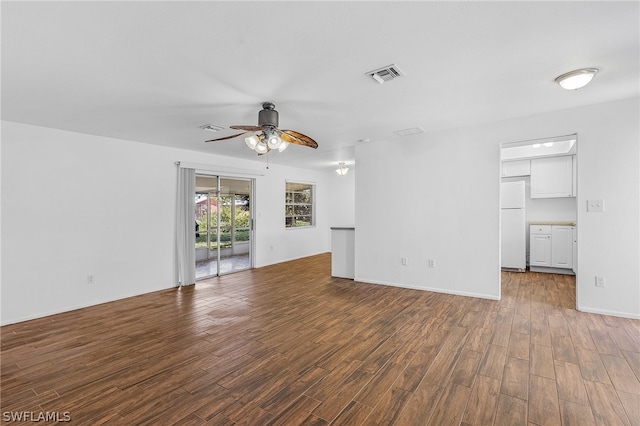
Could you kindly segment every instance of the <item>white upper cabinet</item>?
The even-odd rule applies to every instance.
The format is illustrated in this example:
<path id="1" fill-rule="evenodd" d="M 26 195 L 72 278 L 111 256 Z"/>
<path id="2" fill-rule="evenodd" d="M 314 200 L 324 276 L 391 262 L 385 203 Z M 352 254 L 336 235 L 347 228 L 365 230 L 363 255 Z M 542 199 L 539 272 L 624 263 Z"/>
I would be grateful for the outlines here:
<path id="1" fill-rule="evenodd" d="M 573 155 L 564 156 L 541 158 L 531 160 L 531 198 L 551 198 L 574 197 L 574 166 Z"/>
<path id="2" fill-rule="evenodd" d="M 508 161 L 502 162 L 502 177 L 526 176 L 530 175 L 530 160 L 518 160 L 516 161 Z"/>

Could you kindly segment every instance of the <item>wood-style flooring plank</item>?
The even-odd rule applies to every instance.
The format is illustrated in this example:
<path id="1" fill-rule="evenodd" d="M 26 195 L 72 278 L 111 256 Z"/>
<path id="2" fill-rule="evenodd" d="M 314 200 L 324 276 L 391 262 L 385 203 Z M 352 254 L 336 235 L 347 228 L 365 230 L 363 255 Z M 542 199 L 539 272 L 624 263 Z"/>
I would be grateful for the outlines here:
<path id="1" fill-rule="evenodd" d="M 595 381 L 607 384 L 611 383 L 609 376 L 600 356 L 600 354 L 594 351 L 577 347 L 575 349 L 582 375 L 585 380 Z"/>
<path id="2" fill-rule="evenodd" d="M 479 375 L 474 384 L 471 393 L 463 418 L 463 422 L 472 425 L 489 425 L 493 424 L 500 391 L 501 381 L 485 376 Z"/>
<path id="3" fill-rule="evenodd" d="M 552 349 L 546 346 L 532 344 L 531 346 L 530 361 L 530 374 L 552 379 L 555 379 L 554 365 Z"/>
<path id="4" fill-rule="evenodd" d="M 609 355 L 602 354 L 600 357 L 603 362 L 614 388 L 620 392 L 630 393 L 640 395 L 640 382 L 624 358 L 616 357 Z"/>
<path id="5" fill-rule="evenodd" d="M 501 393 L 524 400 L 528 400 L 529 378 L 530 372 L 529 365 L 529 361 L 523 359 L 508 357 L 506 363 L 502 380 Z"/>
<path id="6" fill-rule="evenodd" d="M 559 402 L 556 389 L 556 384 L 554 380 L 544 377 L 537 376 L 532 374 L 530 377 L 528 405 L 528 417 L 529 421 L 538 425 L 561 425 Z"/>
<path id="7" fill-rule="evenodd" d="M 494 423 L 496 426 L 501 425 L 527 425 L 527 401 L 504 394 L 500 394 L 496 411 L 495 419 Z"/>
<path id="8" fill-rule="evenodd" d="M 567 401 L 561 399 L 559 402 L 560 406 L 561 419 L 562 425 L 591 426 L 596 426 L 590 406 Z"/>
<path id="9" fill-rule="evenodd" d="M 631 425 L 631 424 L 616 392 L 612 385 L 589 380 L 585 380 L 585 386 L 589 397 L 594 418 L 597 424 L 610 425 Z"/>
<path id="10" fill-rule="evenodd" d="M 471 388 L 450 383 L 445 388 L 441 397 L 435 407 L 432 415 L 427 425 L 442 426 L 450 425 L 452 426 L 460 424 L 471 392 Z"/>
<path id="11" fill-rule="evenodd" d="M 351 401 L 351 402 L 338 416 L 331 424 L 334 426 L 345 426 L 358 425 L 363 424 L 366 418 L 370 415 L 372 408 L 366 405 L 359 403 L 355 401 Z"/>
<path id="12" fill-rule="evenodd" d="M 553 336 L 552 341 L 553 359 L 567 362 L 572 363 L 577 363 L 577 357 L 575 353 L 573 340 L 568 336 Z"/>
<path id="13" fill-rule="evenodd" d="M 480 364 L 478 372 L 479 374 L 499 380 L 501 381 L 507 356 L 507 349 L 508 348 L 491 344 L 488 348 Z"/>
<path id="14" fill-rule="evenodd" d="M 517 332 L 511 332 L 507 355 L 511 357 L 529 360 L 530 356 L 530 335 Z"/>
<path id="15" fill-rule="evenodd" d="M 454 368 L 453 369 L 452 374 L 449 380 L 450 382 L 471 388 L 477 375 L 477 371 L 482 357 L 482 353 L 473 351 L 462 351 Z"/>
<path id="16" fill-rule="evenodd" d="M 636 377 L 640 378 L 640 352 L 620 351 L 630 367 L 635 373 Z"/>
<path id="17" fill-rule="evenodd" d="M 558 397 L 563 400 L 573 402 L 579 404 L 588 406 L 589 402 L 580 369 L 578 365 L 562 361 L 555 361 L 556 381 Z"/>
<path id="18" fill-rule="evenodd" d="M 532 318 L 530 332 L 531 339 L 531 343 L 544 346 L 551 346 L 551 335 L 546 315 L 541 317 Z"/>
<path id="19" fill-rule="evenodd" d="M 405 365 L 394 363 L 387 363 L 355 396 L 353 400 L 369 406 L 370 407 L 375 407 L 380 399 L 391 387 L 405 368 Z"/>
<path id="20" fill-rule="evenodd" d="M 394 384 L 394 386 L 413 392 L 417 388 L 436 356 L 436 351 L 434 350 L 428 353 L 420 351 L 415 355 L 413 359 L 409 361 L 406 367 L 398 377 Z"/>
<path id="21" fill-rule="evenodd" d="M 411 394 L 411 393 L 403 389 L 395 387 L 391 387 L 381 398 L 366 420 L 366 424 L 385 426 L 394 424 L 398 419 Z"/>
<path id="22" fill-rule="evenodd" d="M 444 392 L 444 388 L 427 382 L 422 382 L 409 398 L 395 423 L 398 426 L 411 426 L 417 424 L 426 425 L 433 414 L 437 403 Z"/>
<path id="23" fill-rule="evenodd" d="M 285 410 L 264 425 L 267 426 L 302 424 L 305 420 L 309 418 L 310 414 L 321 402 L 303 395 L 296 400 Z"/>
<path id="24" fill-rule="evenodd" d="M 618 391 L 617 394 L 626 413 L 627 417 L 632 425 L 640 425 L 640 395 Z"/>
<path id="25" fill-rule="evenodd" d="M 312 413 L 317 416 L 330 422 L 345 408 L 346 408 L 353 399 L 364 387 L 371 379 L 373 375 L 361 370 L 355 370 L 341 383 L 338 388 L 315 408 Z"/>

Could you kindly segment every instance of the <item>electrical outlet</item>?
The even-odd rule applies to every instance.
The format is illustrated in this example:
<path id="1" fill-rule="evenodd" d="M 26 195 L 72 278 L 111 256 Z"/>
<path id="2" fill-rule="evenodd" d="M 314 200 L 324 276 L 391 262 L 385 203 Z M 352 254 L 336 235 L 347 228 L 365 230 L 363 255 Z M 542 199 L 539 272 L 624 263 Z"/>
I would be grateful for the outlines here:
<path id="1" fill-rule="evenodd" d="M 429 268 L 435 268 L 435 259 L 429 259 Z"/>
<path id="2" fill-rule="evenodd" d="M 408 259 L 406 257 L 402 257 L 401 260 L 402 265 L 404 266 L 408 266 Z"/>
<path id="3" fill-rule="evenodd" d="M 605 277 L 603 276 L 596 276 L 595 279 L 595 286 L 598 287 L 605 287 Z"/>
<path id="4" fill-rule="evenodd" d="M 93 284 L 94 282 L 94 276 L 92 275 L 88 275 L 87 278 L 87 283 L 89 284 Z"/>

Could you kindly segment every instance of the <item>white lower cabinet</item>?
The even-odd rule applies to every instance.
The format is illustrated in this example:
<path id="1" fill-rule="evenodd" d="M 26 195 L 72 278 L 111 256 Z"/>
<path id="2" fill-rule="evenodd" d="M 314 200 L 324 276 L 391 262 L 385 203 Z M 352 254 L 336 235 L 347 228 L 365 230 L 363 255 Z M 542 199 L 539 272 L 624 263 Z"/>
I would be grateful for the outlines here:
<path id="1" fill-rule="evenodd" d="M 573 265 L 573 226 L 552 226 L 551 243 L 552 241 L 551 254 L 551 267 L 564 268 L 572 269 Z"/>
<path id="2" fill-rule="evenodd" d="M 548 268 L 556 268 L 572 270 L 574 265 L 574 243 L 575 227 L 562 225 L 530 225 L 530 259 L 529 266 L 532 271 L 544 271 Z M 554 272 L 552 269 L 547 272 Z"/>
<path id="3" fill-rule="evenodd" d="M 530 225 L 530 266 L 551 267 L 551 252 L 552 248 L 551 241 L 551 225 Z"/>

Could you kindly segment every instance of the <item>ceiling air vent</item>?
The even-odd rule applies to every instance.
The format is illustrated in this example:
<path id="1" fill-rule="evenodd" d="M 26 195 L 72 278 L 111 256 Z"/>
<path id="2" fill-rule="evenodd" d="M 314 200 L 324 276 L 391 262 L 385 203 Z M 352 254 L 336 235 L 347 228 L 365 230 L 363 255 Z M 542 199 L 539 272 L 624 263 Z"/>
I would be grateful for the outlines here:
<path id="1" fill-rule="evenodd" d="M 413 127 L 415 128 L 411 128 L 399 130 L 393 132 L 399 136 L 408 136 L 412 135 L 421 134 L 425 132 L 421 127 Z"/>
<path id="2" fill-rule="evenodd" d="M 214 132 L 217 132 L 225 128 L 223 127 L 218 125 L 212 124 L 206 124 L 198 127 L 202 128 L 201 129 Z"/>
<path id="3" fill-rule="evenodd" d="M 385 82 L 389 81 L 401 76 L 404 76 L 405 74 L 397 65 L 393 64 L 365 73 L 367 75 L 368 75 L 376 81 L 381 84 Z"/>

